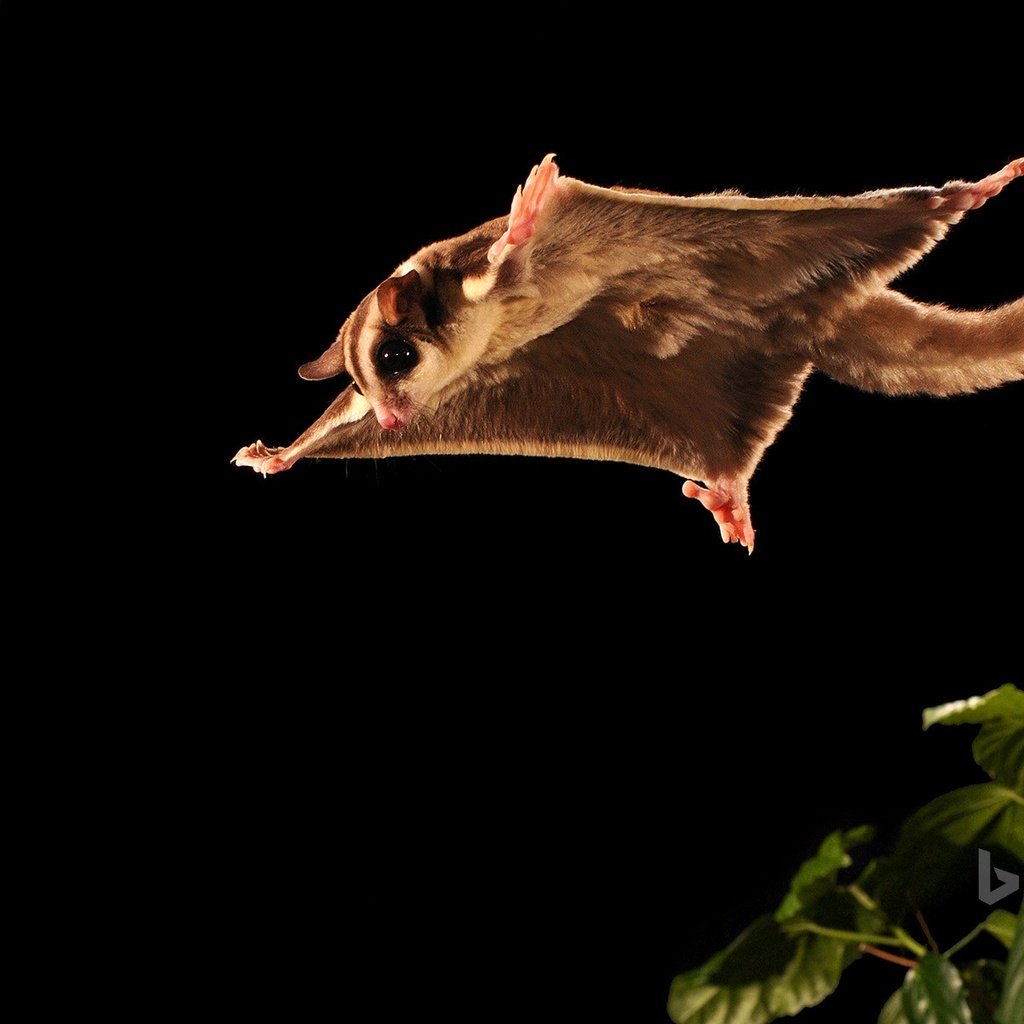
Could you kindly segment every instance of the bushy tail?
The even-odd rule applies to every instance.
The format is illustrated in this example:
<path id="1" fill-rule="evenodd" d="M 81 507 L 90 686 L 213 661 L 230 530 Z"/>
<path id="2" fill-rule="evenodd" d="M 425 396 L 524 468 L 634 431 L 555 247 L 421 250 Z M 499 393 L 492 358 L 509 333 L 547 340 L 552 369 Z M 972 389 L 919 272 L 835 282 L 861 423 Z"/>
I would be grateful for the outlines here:
<path id="1" fill-rule="evenodd" d="M 812 361 L 819 369 L 838 380 L 865 390 L 897 394 L 926 393 L 945 396 L 993 387 L 1007 382 L 1024 380 L 1024 297 L 992 311 L 966 312 L 917 303 L 891 290 L 870 299 L 868 303 L 841 323 L 835 338 L 816 347 Z"/>

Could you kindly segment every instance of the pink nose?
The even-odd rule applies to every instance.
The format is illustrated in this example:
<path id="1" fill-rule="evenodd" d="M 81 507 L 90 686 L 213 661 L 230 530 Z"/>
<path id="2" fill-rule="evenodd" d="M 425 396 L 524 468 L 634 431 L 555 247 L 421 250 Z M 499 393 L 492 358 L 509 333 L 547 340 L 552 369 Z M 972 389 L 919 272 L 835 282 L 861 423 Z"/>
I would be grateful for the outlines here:
<path id="1" fill-rule="evenodd" d="M 377 415 L 379 424 L 383 429 L 390 430 L 396 430 L 401 428 L 402 424 L 400 420 L 394 413 L 389 410 L 381 410 Z"/>

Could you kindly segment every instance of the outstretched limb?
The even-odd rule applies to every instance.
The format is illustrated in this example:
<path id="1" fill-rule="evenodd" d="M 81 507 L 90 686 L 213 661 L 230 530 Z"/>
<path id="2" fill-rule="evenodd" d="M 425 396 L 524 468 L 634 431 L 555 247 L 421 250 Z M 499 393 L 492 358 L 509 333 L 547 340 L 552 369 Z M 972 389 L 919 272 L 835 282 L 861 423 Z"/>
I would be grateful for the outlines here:
<path id="1" fill-rule="evenodd" d="M 929 198 L 927 202 L 928 207 L 935 210 L 955 210 L 964 211 L 978 209 L 989 199 L 998 194 L 1009 182 L 1024 174 L 1024 157 L 1012 161 L 1002 169 L 975 183 L 954 182 L 947 185 L 937 194 Z"/>
<path id="2" fill-rule="evenodd" d="M 369 402 L 350 386 L 340 394 L 319 419 L 314 422 L 298 439 L 286 448 L 269 448 L 259 440 L 252 444 L 241 448 L 231 461 L 238 466 L 248 466 L 264 476 L 275 474 L 291 468 L 297 461 L 305 456 L 316 453 L 316 449 L 340 427 L 357 423 L 366 417 L 371 408 Z"/>
<path id="3" fill-rule="evenodd" d="M 555 154 L 548 154 L 539 165 L 534 166 L 524 186 L 519 186 L 513 198 L 507 229 L 491 247 L 488 253 L 488 261 L 493 264 L 498 260 L 507 246 L 518 246 L 533 238 L 538 220 L 555 189 L 559 174 L 557 166 L 553 161 Z"/>
<path id="4" fill-rule="evenodd" d="M 696 499 L 711 512 L 719 526 L 722 539 L 724 543 L 742 543 L 749 553 L 753 552 L 755 535 L 751 522 L 747 499 L 745 483 L 734 479 L 722 478 L 712 482 L 710 487 L 702 487 L 688 479 L 684 484 L 682 490 L 685 497 Z"/>
<path id="5" fill-rule="evenodd" d="M 241 448 L 231 461 L 236 465 L 242 467 L 246 466 L 265 476 L 277 473 L 289 469 L 295 460 L 291 460 L 286 456 L 281 455 L 286 449 L 280 447 L 274 448 L 268 448 L 260 439 L 252 444 Z"/>

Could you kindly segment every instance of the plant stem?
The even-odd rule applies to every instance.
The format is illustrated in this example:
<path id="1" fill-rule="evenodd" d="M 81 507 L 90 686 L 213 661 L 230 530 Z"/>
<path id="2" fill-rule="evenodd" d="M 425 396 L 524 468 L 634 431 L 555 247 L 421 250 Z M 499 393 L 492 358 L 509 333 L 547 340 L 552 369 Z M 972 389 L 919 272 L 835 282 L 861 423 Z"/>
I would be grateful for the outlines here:
<path id="1" fill-rule="evenodd" d="M 807 921 L 784 926 L 783 930 L 790 934 L 795 933 L 808 932 L 826 937 L 862 944 L 868 943 L 876 945 L 903 946 L 910 948 L 904 940 L 898 937 L 882 935 L 874 935 L 831 928 L 819 925 L 813 922 Z"/>
<path id="2" fill-rule="evenodd" d="M 859 946 L 862 951 L 887 961 L 901 965 L 910 968 L 915 968 L 919 965 L 916 961 L 903 957 L 898 956 L 876 948 L 869 944 L 863 943 Z"/>
<path id="3" fill-rule="evenodd" d="M 852 896 L 866 909 L 870 911 L 876 912 L 880 909 L 878 903 L 860 888 L 855 884 L 851 884 L 846 888 Z"/>
<path id="4" fill-rule="evenodd" d="M 954 955 L 967 945 L 983 931 L 984 927 L 984 922 L 974 928 L 966 935 L 953 945 L 944 955 L 948 958 Z"/>
<path id="5" fill-rule="evenodd" d="M 927 948 L 916 941 L 903 929 L 897 926 L 893 926 L 893 933 L 900 941 L 903 946 L 911 951 L 918 957 L 922 957 L 928 952 Z"/>
<path id="6" fill-rule="evenodd" d="M 940 952 L 938 945 L 933 936 L 925 918 L 920 909 L 915 907 L 914 912 L 920 926 L 932 951 L 936 953 Z"/>
<path id="7" fill-rule="evenodd" d="M 925 955 L 927 949 L 915 940 L 904 930 L 897 926 L 893 926 L 893 933 L 896 939 L 881 943 L 867 937 L 863 940 L 873 942 L 877 945 L 902 945 L 919 957 Z M 848 891 L 861 906 L 870 911 L 884 914 L 877 902 L 855 884 L 847 886 Z"/>

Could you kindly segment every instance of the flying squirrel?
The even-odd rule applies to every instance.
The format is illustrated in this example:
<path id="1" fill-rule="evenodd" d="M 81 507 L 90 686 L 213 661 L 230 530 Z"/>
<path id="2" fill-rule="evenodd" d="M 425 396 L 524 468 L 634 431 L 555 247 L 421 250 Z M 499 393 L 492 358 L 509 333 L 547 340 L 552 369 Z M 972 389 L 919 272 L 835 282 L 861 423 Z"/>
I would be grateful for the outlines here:
<path id="1" fill-rule="evenodd" d="M 967 312 L 915 302 L 886 286 L 917 261 L 968 211 L 979 207 L 1024 171 L 1023 157 L 978 182 L 874 191 L 851 197 L 752 198 L 732 192 L 688 197 L 596 186 L 562 175 L 549 154 L 515 194 L 510 214 L 420 250 L 362 300 L 323 355 L 298 369 L 305 380 L 339 377 L 343 391 L 318 420 L 287 448 L 268 448 L 260 441 L 240 450 L 233 461 L 267 475 L 289 469 L 302 457 L 340 458 L 463 453 L 522 454 L 620 461 L 668 470 L 686 479 L 682 492 L 711 510 L 724 540 L 753 548 L 754 534 L 747 502 L 748 482 L 767 447 L 790 417 L 804 381 L 813 368 L 860 389 L 891 394 L 955 395 L 1024 379 L 1024 297 L 994 310 Z"/>

